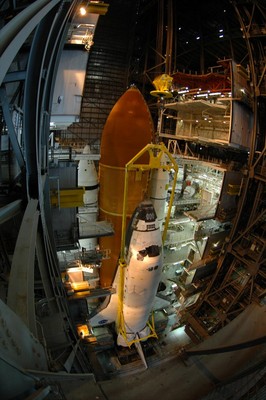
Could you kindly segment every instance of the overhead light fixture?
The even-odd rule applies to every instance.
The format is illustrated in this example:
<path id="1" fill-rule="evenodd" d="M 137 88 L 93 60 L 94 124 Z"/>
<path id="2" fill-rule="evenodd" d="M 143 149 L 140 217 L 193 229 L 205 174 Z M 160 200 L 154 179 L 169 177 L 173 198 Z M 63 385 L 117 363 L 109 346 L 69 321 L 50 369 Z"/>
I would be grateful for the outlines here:
<path id="1" fill-rule="evenodd" d="M 87 11 L 85 7 L 83 6 L 81 6 L 79 10 L 81 16 L 85 16 L 87 13 Z"/>
<path id="2" fill-rule="evenodd" d="M 109 4 L 107 4 L 102 1 L 95 1 L 91 0 L 89 1 L 85 1 L 79 8 L 79 14 L 82 16 L 84 16 L 90 13 L 101 15 L 105 15 L 108 10 Z"/>

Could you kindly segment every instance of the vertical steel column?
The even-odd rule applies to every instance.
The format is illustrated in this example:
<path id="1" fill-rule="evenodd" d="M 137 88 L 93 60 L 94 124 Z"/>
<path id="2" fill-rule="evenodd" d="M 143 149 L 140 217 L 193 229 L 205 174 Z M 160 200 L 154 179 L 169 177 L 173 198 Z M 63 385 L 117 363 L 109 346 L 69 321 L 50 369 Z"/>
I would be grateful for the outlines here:
<path id="1" fill-rule="evenodd" d="M 37 210 L 38 200 L 31 200 L 27 206 L 17 240 L 12 262 L 12 264 L 9 281 L 7 304 L 23 321 L 32 333 L 37 337 L 37 333 L 35 313 L 34 284 L 35 251 L 36 238 L 39 218 L 39 211 Z"/>

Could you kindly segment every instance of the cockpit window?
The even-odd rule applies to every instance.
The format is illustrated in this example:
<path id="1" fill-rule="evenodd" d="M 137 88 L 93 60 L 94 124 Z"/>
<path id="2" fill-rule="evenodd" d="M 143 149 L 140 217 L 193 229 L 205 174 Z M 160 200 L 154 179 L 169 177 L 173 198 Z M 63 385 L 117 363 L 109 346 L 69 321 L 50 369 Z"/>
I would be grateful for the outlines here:
<path id="1" fill-rule="evenodd" d="M 157 245 L 152 245 L 144 249 L 139 251 L 137 255 L 137 259 L 142 261 L 144 258 L 145 257 L 148 255 L 148 257 L 156 257 L 160 255 L 160 247 Z"/>
<path id="2" fill-rule="evenodd" d="M 145 249 L 140 251 L 139 250 L 139 254 L 143 257 L 145 257 L 148 253 L 147 249 Z"/>

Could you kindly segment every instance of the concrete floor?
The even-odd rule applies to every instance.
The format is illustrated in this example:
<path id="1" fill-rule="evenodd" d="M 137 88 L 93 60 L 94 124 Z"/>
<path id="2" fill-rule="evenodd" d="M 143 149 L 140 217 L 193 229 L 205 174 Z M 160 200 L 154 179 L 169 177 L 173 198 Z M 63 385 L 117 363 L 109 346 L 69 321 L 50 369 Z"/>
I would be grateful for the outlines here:
<path id="1" fill-rule="evenodd" d="M 223 381 L 265 359 L 266 355 L 266 345 L 261 345 L 242 349 L 238 351 L 225 352 L 212 355 L 196 355 L 185 357 L 178 344 L 185 343 L 186 339 L 184 332 L 177 330 L 169 333 L 167 342 L 160 358 L 145 370 L 139 363 L 135 369 L 122 372 L 107 380 L 95 382 L 86 378 L 74 381 L 70 377 L 61 384 L 67 400 L 89 400 L 93 399 L 104 400 L 134 400 L 138 399 L 153 400 L 159 399 L 168 400 L 199 400 Z M 266 331 L 266 306 L 261 306 L 257 304 L 252 304 L 238 317 L 223 329 L 199 345 L 193 346 L 193 350 L 203 350 L 236 344 L 264 336 Z M 216 400 L 224 398 L 241 399 L 232 392 L 232 397 L 212 397 Z"/>

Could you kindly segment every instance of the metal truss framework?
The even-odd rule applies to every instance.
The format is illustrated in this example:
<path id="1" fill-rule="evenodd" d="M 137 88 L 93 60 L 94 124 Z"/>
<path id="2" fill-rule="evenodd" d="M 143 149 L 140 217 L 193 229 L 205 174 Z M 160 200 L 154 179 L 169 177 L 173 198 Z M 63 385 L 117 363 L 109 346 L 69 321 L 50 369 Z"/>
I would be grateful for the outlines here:
<path id="1" fill-rule="evenodd" d="M 65 292 L 62 285 L 52 230 L 51 212 L 49 206 L 48 165 L 49 113 L 51 100 L 57 68 L 67 32 L 69 22 L 73 17 L 78 1 L 42 0 L 33 3 L 20 11 L 1 31 L 0 63 L 1 67 L 0 80 L 1 85 L 0 96 L 3 120 L 5 124 L 5 132 L 8 136 L 20 171 L 18 180 L 23 185 L 22 200 L 13 202 L 1 209 L 1 224 L 9 220 L 19 213 L 22 221 L 18 233 L 10 271 L 10 276 L 7 289 L 7 304 L 10 308 L 9 329 L 12 330 L 12 311 L 16 313 L 35 340 L 46 348 L 46 352 L 42 356 L 46 358 L 47 366 L 51 367 L 56 362 L 62 363 L 68 373 L 76 361 L 80 372 L 90 372 L 90 366 L 81 349 L 79 341 L 72 341 L 76 334 L 69 316 Z M 18 107 L 14 97 L 10 100 L 8 84 L 16 82 L 21 86 L 23 101 L 19 104 L 22 117 L 22 138 L 20 144 L 13 118 L 13 112 Z M 30 42 L 30 50 L 25 71 L 20 70 L 18 61 L 18 71 L 9 73 L 9 69 L 27 38 Z M 52 325 L 55 335 L 48 335 Z"/>
<path id="2" fill-rule="evenodd" d="M 251 87 L 253 87 L 253 106 L 254 120 L 251 144 L 245 182 L 239 201 L 238 209 L 230 235 L 220 255 L 216 272 L 208 283 L 195 305 L 188 309 L 186 330 L 191 334 L 196 342 L 200 341 L 218 331 L 241 313 L 251 302 L 260 302 L 266 295 L 266 271 L 265 267 L 266 253 L 265 221 L 266 213 L 264 200 L 266 176 L 265 141 L 265 116 L 263 112 L 266 103 L 265 68 L 265 47 L 262 42 L 266 40 L 265 25 L 265 11 L 255 2 L 240 2 L 234 1 L 234 5 L 247 46 L 247 55 L 250 71 Z"/>

